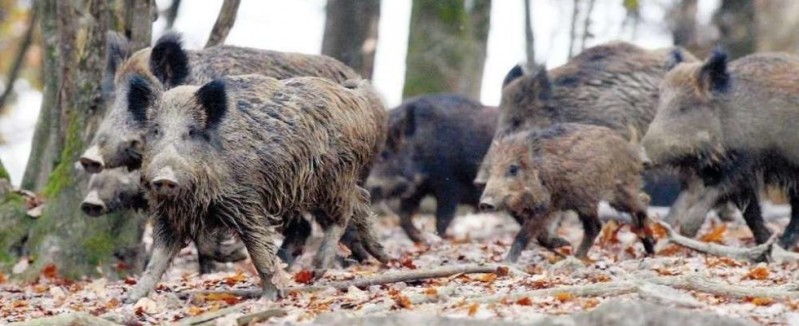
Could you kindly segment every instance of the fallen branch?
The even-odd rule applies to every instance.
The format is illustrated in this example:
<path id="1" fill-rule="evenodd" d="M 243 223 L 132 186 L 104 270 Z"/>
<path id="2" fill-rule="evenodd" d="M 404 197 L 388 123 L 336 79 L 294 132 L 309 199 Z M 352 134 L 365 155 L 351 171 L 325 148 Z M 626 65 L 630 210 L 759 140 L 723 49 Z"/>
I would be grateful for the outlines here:
<path id="1" fill-rule="evenodd" d="M 181 326 L 200 325 L 205 324 L 216 319 L 220 318 L 232 313 L 240 312 L 243 310 L 247 303 L 241 303 L 236 305 L 214 311 L 207 312 L 199 315 L 187 318 L 181 320 L 177 325 Z"/>
<path id="2" fill-rule="evenodd" d="M 461 274 L 492 273 L 504 275 L 509 271 L 520 273 L 517 269 L 502 265 L 488 264 L 478 264 L 474 265 L 446 266 L 430 269 L 421 269 L 406 271 L 391 272 L 372 277 L 359 278 L 349 281 L 331 282 L 314 286 L 300 287 L 290 287 L 283 290 L 287 293 L 294 292 L 316 292 L 331 288 L 339 290 L 345 290 L 351 287 L 364 288 L 375 285 L 381 285 L 402 282 L 413 282 L 427 279 L 440 278 Z M 192 291 L 184 293 L 187 295 L 206 295 L 214 293 L 225 293 L 248 298 L 260 297 L 262 291 L 255 289 L 246 289 L 238 290 L 234 289 L 232 290 L 214 290 Z"/>
<path id="3" fill-rule="evenodd" d="M 699 274 L 690 274 L 690 275 L 675 277 L 656 277 L 646 281 L 656 284 L 668 286 L 680 289 L 740 299 L 751 298 L 767 298 L 774 299 L 799 298 L 799 292 L 795 291 L 795 285 L 787 285 L 772 287 L 753 287 L 728 284 L 714 280 Z"/>
<path id="4" fill-rule="evenodd" d="M 494 303 L 504 301 L 517 301 L 523 298 L 530 297 L 545 297 L 554 296 L 563 293 L 578 297 L 616 296 L 632 293 L 637 290 L 637 285 L 635 281 L 619 281 L 615 282 L 608 282 L 580 285 L 556 287 L 522 292 L 501 294 L 489 296 L 480 295 L 479 298 L 476 297 L 468 301 L 474 303 Z"/>
<path id="5" fill-rule="evenodd" d="M 767 242 L 757 246 L 749 248 L 745 248 L 733 247 L 710 243 L 703 242 L 683 236 L 673 230 L 668 224 L 662 222 L 658 222 L 660 226 L 666 230 L 667 237 L 667 241 L 693 250 L 702 253 L 711 255 L 727 257 L 743 261 L 756 262 L 769 261 L 778 263 L 799 261 L 799 254 L 787 251 L 775 244 L 777 237 L 773 236 Z"/>
<path id="6" fill-rule="evenodd" d="M 265 310 L 247 314 L 236 319 L 237 325 L 248 325 L 259 322 L 264 321 L 272 317 L 279 317 L 286 316 L 287 314 L 286 310 L 273 308 Z"/>
<path id="7" fill-rule="evenodd" d="M 70 313 L 49 317 L 29 320 L 22 322 L 8 324 L 11 325 L 21 326 L 56 325 L 75 325 L 98 326 L 108 326 L 119 325 L 113 322 L 82 312 L 76 312 L 74 313 Z"/>

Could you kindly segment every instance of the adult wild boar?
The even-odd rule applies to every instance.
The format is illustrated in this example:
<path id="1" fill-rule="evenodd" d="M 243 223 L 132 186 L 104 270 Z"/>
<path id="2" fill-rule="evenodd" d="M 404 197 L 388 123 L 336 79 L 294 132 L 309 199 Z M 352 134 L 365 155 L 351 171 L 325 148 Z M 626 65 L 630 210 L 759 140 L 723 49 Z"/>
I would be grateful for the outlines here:
<path id="1" fill-rule="evenodd" d="M 89 147 L 79 160 L 88 173 L 96 173 L 103 169 L 124 166 L 134 170 L 140 166 L 146 125 L 130 114 L 127 84 L 128 79 L 133 75 L 143 76 L 149 87 L 167 89 L 180 85 L 200 85 L 220 76 L 250 74 L 259 74 L 280 79 L 301 76 L 317 76 L 340 82 L 358 77 L 357 73 L 339 61 L 326 56 L 288 53 L 231 46 L 218 46 L 196 51 L 184 50 L 179 34 L 167 33 L 158 40 L 154 46 L 131 53 L 126 38 L 110 32 L 107 47 L 107 65 L 103 84 L 104 96 L 110 104 L 108 111 Z"/>
<path id="2" fill-rule="evenodd" d="M 697 171 L 706 184 L 717 189 L 700 200 L 706 206 L 719 198 L 731 198 L 744 210 L 743 215 L 757 242 L 762 243 L 769 239 L 771 232 L 764 224 L 759 204 L 759 192 L 764 183 L 780 185 L 788 190 L 792 209 L 791 220 L 779 241 L 780 246 L 788 248 L 794 245 L 799 234 L 799 197 L 796 178 L 799 174 L 799 136 L 793 126 L 799 116 L 799 57 L 781 53 L 763 53 L 750 55 L 728 63 L 724 51 L 717 50 L 703 63 L 672 61 L 675 63 L 661 84 L 658 112 L 642 142 L 646 154 L 653 163 L 689 168 Z"/>
<path id="3" fill-rule="evenodd" d="M 436 230 L 440 236 L 444 236 L 448 227 L 455 215 L 458 203 L 477 206 L 481 191 L 472 182 L 482 159 L 490 144 L 497 118 L 497 108 L 485 107 L 480 103 L 458 95 L 428 95 L 407 100 L 398 107 L 390 111 L 388 135 L 386 145 L 367 182 L 373 200 L 400 198 L 400 223 L 407 235 L 415 242 L 423 242 L 424 238 L 420 230 L 415 227 L 412 220 L 423 198 L 429 195 L 436 199 Z"/>
<path id="4" fill-rule="evenodd" d="M 642 165 L 637 148 L 608 128 L 592 125 L 566 123 L 554 125 L 542 130 L 518 132 L 500 137 L 494 144 L 495 154 L 488 158 L 491 162 L 488 181 L 480 202 L 481 209 L 506 209 L 524 218 L 522 229 L 516 237 L 507 257 L 508 261 L 515 262 L 528 244 L 531 236 L 536 236 L 542 246 L 551 249 L 567 244 L 565 239 L 548 234 L 547 227 L 562 211 L 571 210 L 577 212 L 584 229 L 584 236 L 575 253 L 576 258 L 585 258 L 601 228 L 598 212 L 598 203 L 603 199 L 619 211 L 630 213 L 633 221 L 633 229 L 638 235 L 647 254 L 654 254 L 654 241 L 647 228 L 648 221 L 646 206 L 640 195 Z"/>
<path id="5" fill-rule="evenodd" d="M 287 219 L 298 217 L 303 212 L 323 212 L 315 214 L 325 233 L 322 245 L 314 259 L 314 265 L 318 270 L 328 267 L 335 256 L 335 249 L 351 217 L 370 222 L 369 193 L 358 185 L 364 169 L 371 161 L 381 128 L 375 121 L 369 99 L 371 90 L 366 81 L 345 86 L 322 78 L 305 77 L 282 80 L 256 75 L 246 75 L 214 80 L 201 86 L 179 86 L 163 93 L 141 76 L 130 77 L 128 89 L 133 116 L 149 121 L 142 173 L 155 220 L 153 255 L 143 276 L 127 298 L 134 301 L 151 291 L 184 241 L 194 235 L 215 228 L 229 229 L 237 233 L 243 241 L 260 276 L 264 297 L 275 298 L 279 291 L 272 279 L 276 269 L 275 230 Z M 386 260 L 382 247 L 374 240 L 364 241 L 365 249 L 382 261 Z"/>
<path id="6" fill-rule="evenodd" d="M 124 168 L 106 169 L 90 177 L 87 194 L 81 203 L 81 208 L 86 215 L 96 217 L 124 210 L 146 211 L 148 207 L 145 190 L 140 181 L 140 171 L 128 171 Z M 229 239 L 226 234 L 220 232 L 213 238 L 202 237 L 193 239 L 197 248 L 199 269 L 201 274 L 214 272 L 215 266 L 214 261 L 221 262 L 234 262 L 243 260 L 247 258 L 243 245 L 240 241 L 224 241 Z"/>

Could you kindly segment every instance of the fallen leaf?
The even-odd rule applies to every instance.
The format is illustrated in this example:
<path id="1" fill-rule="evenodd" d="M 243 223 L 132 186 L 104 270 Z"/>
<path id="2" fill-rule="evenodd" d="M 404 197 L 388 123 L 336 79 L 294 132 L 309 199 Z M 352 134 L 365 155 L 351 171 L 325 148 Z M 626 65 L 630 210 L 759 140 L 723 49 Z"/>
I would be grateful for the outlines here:
<path id="1" fill-rule="evenodd" d="M 129 276 L 124 279 L 124 284 L 129 285 L 133 285 L 137 284 L 137 280 L 134 278 Z"/>
<path id="2" fill-rule="evenodd" d="M 21 308 L 26 307 L 28 306 L 28 302 L 24 300 L 16 300 L 14 301 L 13 301 L 11 306 L 14 308 Z"/>
<path id="3" fill-rule="evenodd" d="M 670 269 L 665 267 L 658 267 L 654 269 L 659 275 L 664 276 L 671 276 L 676 275 L 676 273 Z"/>
<path id="4" fill-rule="evenodd" d="M 0 284 L 6 283 L 7 279 L 6 275 L 1 272 L 0 273 Z"/>
<path id="5" fill-rule="evenodd" d="M 32 287 L 33 292 L 38 293 L 43 293 L 48 291 L 50 287 L 48 285 L 44 284 L 37 284 Z"/>
<path id="6" fill-rule="evenodd" d="M 240 298 L 232 294 L 228 293 L 210 293 L 204 296 L 201 298 L 207 301 L 223 301 L 229 305 L 237 304 L 240 300 Z"/>
<path id="7" fill-rule="evenodd" d="M 774 300 L 770 298 L 760 297 L 755 297 L 750 300 L 751 303 L 757 306 L 768 306 L 774 303 Z"/>
<path id="8" fill-rule="evenodd" d="M 487 283 L 491 283 L 495 281 L 496 280 L 498 276 L 496 274 L 490 273 L 485 273 L 487 274 L 482 274 L 481 276 L 477 278 L 479 281 Z"/>
<path id="9" fill-rule="evenodd" d="M 294 280 L 296 283 L 305 284 L 311 284 L 313 280 L 313 273 L 312 271 L 303 269 L 295 274 L 294 276 Z"/>
<path id="10" fill-rule="evenodd" d="M 659 223 L 652 223 L 649 228 L 656 239 L 662 239 L 667 238 L 668 233 L 665 227 L 664 227 Z"/>
<path id="11" fill-rule="evenodd" d="M 229 286 L 233 286 L 237 284 L 237 283 L 244 282 L 247 278 L 242 271 L 240 271 L 235 274 L 231 276 L 225 277 L 224 282 Z"/>
<path id="12" fill-rule="evenodd" d="M 658 252 L 657 253 L 658 256 L 673 256 L 683 251 L 682 247 L 680 247 L 676 245 L 670 244 Z"/>
<path id="13" fill-rule="evenodd" d="M 595 307 L 599 304 L 599 300 L 595 298 L 590 298 L 585 301 L 584 301 L 582 306 L 584 310 L 585 309 L 590 309 Z"/>
<path id="14" fill-rule="evenodd" d="M 495 272 L 496 275 L 500 277 L 504 277 L 509 275 L 509 267 L 505 266 L 499 266 Z"/>
<path id="15" fill-rule="evenodd" d="M 528 297 L 524 297 L 516 301 L 516 304 L 524 306 L 531 306 L 533 303 L 532 299 Z"/>
<path id="16" fill-rule="evenodd" d="M 407 309 L 411 309 L 412 307 L 412 303 L 410 299 L 406 296 L 402 295 L 397 295 L 392 299 L 394 299 L 396 306 L 402 308 Z"/>
<path id="17" fill-rule="evenodd" d="M 409 257 L 405 257 L 400 260 L 400 265 L 409 269 L 417 269 L 417 267 L 414 263 L 412 259 Z"/>
<path id="18" fill-rule="evenodd" d="M 120 306 L 121 302 L 116 298 L 112 298 L 106 303 L 105 307 L 109 309 L 114 309 Z"/>
<path id="19" fill-rule="evenodd" d="M 717 226 L 710 232 L 704 235 L 699 239 L 704 242 L 705 242 L 722 244 L 727 230 L 727 225 L 723 223 Z"/>
<path id="20" fill-rule="evenodd" d="M 760 280 L 764 280 L 769 278 L 769 271 L 766 267 L 762 266 L 758 266 L 748 272 L 747 277 L 749 279 Z"/>
<path id="21" fill-rule="evenodd" d="M 555 295 L 555 299 L 561 302 L 565 302 L 570 301 L 574 299 L 574 295 L 564 292 L 560 292 Z"/>
<path id="22" fill-rule="evenodd" d="M 619 224 L 614 220 L 609 220 L 603 227 L 601 233 L 600 241 L 599 242 L 600 246 L 605 247 L 611 244 L 619 243 L 618 234 L 621 228 Z"/>
<path id="23" fill-rule="evenodd" d="M 438 296 L 438 292 L 436 288 L 431 287 L 424 289 L 424 294 L 430 296 L 434 296 L 432 297 Z"/>
<path id="24" fill-rule="evenodd" d="M 469 307 L 468 312 L 468 316 L 474 316 L 477 312 L 479 308 L 479 304 L 475 303 L 474 303 Z"/>
<path id="25" fill-rule="evenodd" d="M 50 279 L 54 279 L 58 277 L 58 270 L 55 264 L 48 264 L 42 269 L 41 274 L 43 276 Z"/>
<path id="26" fill-rule="evenodd" d="M 158 313 L 162 311 L 162 307 L 161 307 L 154 301 L 146 297 L 140 299 L 135 303 L 134 308 L 137 315 L 141 316 L 142 314 L 153 315 Z"/>
<path id="27" fill-rule="evenodd" d="M 196 306 L 190 306 L 187 310 L 187 314 L 191 316 L 196 316 L 202 313 L 203 311 L 204 310 Z"/>

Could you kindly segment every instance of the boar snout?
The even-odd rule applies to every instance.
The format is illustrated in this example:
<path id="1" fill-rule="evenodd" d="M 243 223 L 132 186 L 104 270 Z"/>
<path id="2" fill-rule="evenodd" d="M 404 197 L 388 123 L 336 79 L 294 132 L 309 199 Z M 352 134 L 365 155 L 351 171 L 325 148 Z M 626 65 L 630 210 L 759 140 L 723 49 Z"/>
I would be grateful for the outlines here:
<path id="1" fill-rule="evenodd" d="M 171 167 L 167 167 L 160 170 L 158 174 L 154 177 L 150 183 L 152 190 L 157 194 L 162 196 L 169 197 L 176 195 L 178 191 L 179 184 L 175 175 Z"/>
<path id="2" fill-rule="evenodd" d="M 482 211 L 494 211 L 497 209 L 496 206 L 496 202 L 493 197 L 483 196 L 480 201 L 478 208 Z"/>
<path id="3" fill-rule="evenodd" d="M 639 147 L 639 151 L 640 159 L 642 164 L 645 169 L 649 169 L 653 167 L 653 164 L 651 160 L 647 154 L 645 148 L 642 146 Z"/>
<path id="4" fill-rule="evenodd" d="M 82 211 L 86 214 L 90 216 L 95 217 L 105 214 L 107 211 L 107 207 L 103 201 L 99 197 L 97 191 L 91 191 L 85 198 L 81 203 L 80 207 Z"/>
<path id="5" fill-rule="evenodd" d="M 81 157 L 80 156 L 79 162 L 88 173 L 94 174 L 98 173 L 102 171 L 105 165 L 98 146 L 94 145 L 87 149 Z"/>

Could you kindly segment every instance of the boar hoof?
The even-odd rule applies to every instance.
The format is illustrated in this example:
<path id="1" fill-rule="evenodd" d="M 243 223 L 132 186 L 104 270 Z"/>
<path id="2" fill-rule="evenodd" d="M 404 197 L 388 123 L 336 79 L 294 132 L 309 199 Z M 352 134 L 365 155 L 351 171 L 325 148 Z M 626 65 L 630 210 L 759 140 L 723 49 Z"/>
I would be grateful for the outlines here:
<path id="1" fill-rule="evenodd" d="M 323 268 L 321 269 L 314 269 L 313 273 L 313 277 L 314 281 L 317 281 L 323 278 L 326 273 L 327 269 Z"/>
<path id="2" fill-rule="evenodd" d="M 283 297 L 281 291 L 277 289 L 274 285 L 269 285 L 271 286 L 265 286 L 262 291 L 261 298 L 266 299 L 270 301 L 276 301 L 279 297 Z"/>
<path id="3" fill-rule="evenodd" d="M 132 290 L 131 291 L 126 298 L 125 297 L 124 303 L 129 304 L 134 304 L 140 300 L 141 298 L 146 297 L 148 291 L 147 291 L 137 287 Z"/>

